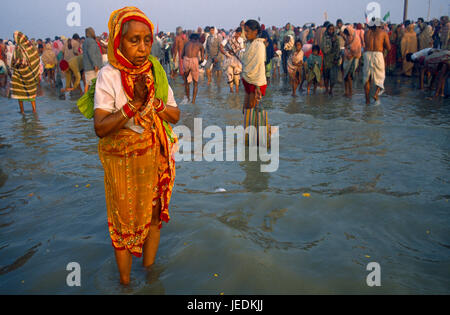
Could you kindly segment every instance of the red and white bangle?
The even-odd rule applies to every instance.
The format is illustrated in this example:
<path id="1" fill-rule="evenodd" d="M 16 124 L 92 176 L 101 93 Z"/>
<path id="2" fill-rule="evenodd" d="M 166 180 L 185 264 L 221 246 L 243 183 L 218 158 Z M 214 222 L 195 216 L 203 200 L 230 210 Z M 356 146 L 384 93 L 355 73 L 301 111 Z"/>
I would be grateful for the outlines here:
<path id="1" fill-rule="evenodd" d="M 125 104 L 122 108 L 123 111 L 129 119 L 130 119 L 135 116 L 136 113 L 130 109 L 129 105 L 127 104 L 129 103 Z"/>
<path id="2" fill-rule="evenodd" d="M 166 108 L 166 107 L 162 100 L 160 100 L 159 105 L 155 107 L 155 112 L 158 113 L 163 112 Z"/>

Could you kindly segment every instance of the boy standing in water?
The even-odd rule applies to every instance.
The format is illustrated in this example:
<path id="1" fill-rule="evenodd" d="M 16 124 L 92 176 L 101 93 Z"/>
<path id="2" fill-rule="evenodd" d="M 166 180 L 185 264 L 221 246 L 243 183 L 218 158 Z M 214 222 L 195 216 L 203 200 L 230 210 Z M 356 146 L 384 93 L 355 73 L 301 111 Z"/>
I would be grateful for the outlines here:
<path id="1" fill-rule="evenodd" d="M 200 38 L 198 34 L 195 33 L 190 35 L 190 39 L 189 40 L 184 47 L 182 51 L 181 56 L 183 62 L 184 76 L 186 96 L 190 101 L 190 84 L 193 80 L 194 86 L 192 104 L 195 104 L 195 102 L 198 90 L 199 70 L 199 61 L 198 57 L 201 53 L 201 59 L 200 64 L 204 59 L 204 46 L 199 42 Z"/>
<path id="2" fill-rule="evenodd" d="M 318 54 L 320 54 L 320 48 L 318 45 L 314 45 L 312 49 L 312 53 L 306 62 L 306 70 L 307 74 L 306 75 L 308 83 L 307 90 L 307 95 L 311 94 L 310 93 L 310 89 L 312 84 L 314 84 L 314 93 L 316 93 L 317 85 L 321 80 L 322 57 Z"/>

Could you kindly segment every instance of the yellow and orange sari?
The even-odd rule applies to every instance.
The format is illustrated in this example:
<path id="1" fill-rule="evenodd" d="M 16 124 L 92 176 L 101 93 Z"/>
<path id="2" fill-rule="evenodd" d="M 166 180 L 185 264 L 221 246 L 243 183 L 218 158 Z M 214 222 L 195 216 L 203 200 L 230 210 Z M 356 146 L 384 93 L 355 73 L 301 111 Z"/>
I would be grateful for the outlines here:
<path id="1" fill-rule="evenodd" d="M 135 256 L 141 257 L 143 245 L 148 235 L 154 207 L 160 202 L 160 218 L 159 227 L 162 228 L 162 221 L 167 223 L 170 219 L 168 207 L 170 202 L 175 176 L 175 163 L 173 155 L 177 140 L 173 133 L 169 139 L 168 132 L 159 116 L 153 111 L 153 102 L 155 98 L 155 77 L 152 72 L 153 66 L 150 60 L 146 61 L 142 66 L 136 67 L 123 56 L 119 49 L 123 24 L 130 20 L 137 20 L 147 24 L 153 33 L 153 24 L 140 10 L 134 7 L 126 7 L 112 13 L 109 22 L 109 32 L 108 55 L 109 63 L 121 72 L 122 85 L 129 100 L 133 99 L 135 78 L 140 74 L 147 74 L 148 99 L 143 111 L 137 113 L 134 122 L 146 129 L 141 135 L 128 129 L 122 129 L 104 138 L 99 141 L 99 156 L 104 168 L 105 193 L 109 231 L 113 247 L 119 250 L 127 250 Z"/>

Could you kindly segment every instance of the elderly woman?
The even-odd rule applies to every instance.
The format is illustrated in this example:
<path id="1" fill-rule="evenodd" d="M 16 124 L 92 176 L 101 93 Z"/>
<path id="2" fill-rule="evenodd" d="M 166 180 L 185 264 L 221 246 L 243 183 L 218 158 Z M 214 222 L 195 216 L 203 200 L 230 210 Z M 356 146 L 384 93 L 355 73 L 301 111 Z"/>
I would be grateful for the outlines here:
<path id="1" fill-rule="evenodd" d="M 139 257 L 143 256 L 143 265 L 148 268 L 153 264 L 159 244 L 162 221 L 168 222 L 170 218 L 168 210 L 175 177 L 175 163 L 173 155 L 177 140 L 169 124 L 178 122 L 180 113 L 163 68 L 156 59 L 150 55 L 153 39 L 153 23 L 136 7 L 126 7 L 112 13 L 109 21 L 108 64 L 100 70 L 95 88 L 94 121 L 95 131 L 99 138 L 99 156 L 104 168 L 105 191 L 109 232 L 113 246 L 122 284 L 129 284 L 132 259 L 132 255 Z"/>

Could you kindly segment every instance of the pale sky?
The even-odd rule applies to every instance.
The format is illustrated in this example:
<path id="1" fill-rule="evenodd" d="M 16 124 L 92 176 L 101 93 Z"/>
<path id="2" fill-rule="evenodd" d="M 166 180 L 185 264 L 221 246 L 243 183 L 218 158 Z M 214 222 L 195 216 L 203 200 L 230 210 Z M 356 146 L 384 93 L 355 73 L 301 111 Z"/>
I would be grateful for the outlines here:
<path id="1" fill-rule="evenodd" d="M 177 26 L 181 26 L 186 29 L 197 29 L 197 27 L 214 26 L 227 29 L 236 28 L 241 20 L 261 18 L 261 22 L 267 26 L 282 26 L 289 22 L 297 26 L 310 22 L 322 25 L 326 13 L 329 20 L 334 24 L 338 18 L 342 18 L 345 22 L 364 22 L 364 13 L 368 4 L 374 0 L 220 0 L 136 0 L 132 1 L 116 0 L 2 0 L 0 6 L 2 14 L 0 21 L 0 39 L 12 38 L 14 30 L 20 30 L 30 38 L 43 38 L 63 35 L 67 37 L 77 33 L 81 36 L 85 34 L 84 30 L 88 27 L 93 27 L 98 35 L 107 30 L 108 19 L 112 11 L 130 5 L 139 7 L 161 31 L 174 32 Z M 403 6 L 404 0 L 376 0 L 380 4 L 382 17 L 390 10 L 391 22 L 401 22 L 403 17 Z M 421 16 L 427 20 L 429 0 L 409 0 L 408 18 L 414 20 Z M 77 2 L 80 6 L 81 26 L 68 26 L 66 20 L 70 12 L 66 9 L 69 2 Z M 449 0 L 431 0 L 431 18 L 449 14 L 450 4 Z"/>

